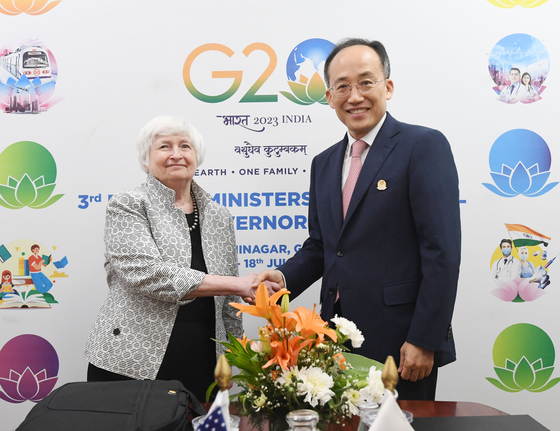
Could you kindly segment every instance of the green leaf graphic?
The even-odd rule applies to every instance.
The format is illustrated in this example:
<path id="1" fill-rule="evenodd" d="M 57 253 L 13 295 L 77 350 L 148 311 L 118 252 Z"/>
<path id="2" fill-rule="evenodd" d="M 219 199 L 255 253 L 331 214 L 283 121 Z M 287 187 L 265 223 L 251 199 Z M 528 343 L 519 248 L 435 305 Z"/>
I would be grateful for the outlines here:
<path id="1" fill-rule="evenodd" d="M 557 384 L 559 381 L 560 383 L 560 378 L 555 378 L 548 382 L 548 384 L 543 387 L 539 389 L 527 389 L 531 392 L 537 393 L 539 392 L 543 392 L 551 388 Z"/>
<path id="2" fill-rule="evenodd" d="M 31 206 L 35 207 L 41 205 L 46 202 L 54 190 L 56 186 L 55 184 L 50 184 L 36 189 L 37 195 L 36 199 L 35 200 Z"/>
<path id="3" fill-rule="evenodd" d="M 30 206 L 32 205 L 28 206 L 33 209 L 42 209 L 47 207 L 53 204 L 59 200 L 60 198 L 64 196 L 64 194 L 61 194 L 54 196 L 48 201 L 42 205 L 36 206 Z"/>
<path id="4" fill-rule="evenodd" d="M 306 103 L 305 103 L 299 100 L 294 96 L 290 93 L 282 91 L 279 92 L 286 97 L 286 98 L 295 103 L 301 105 L 310 105 L 314 102 Z"/>
<path id="5" fill-rule="evenodd" d="M 24 206 L 16 199 L 15 192 L 16 192 L 15 188 L 12 188 L 4 185 L 0 185 L 0 195 L 3 199 L 9 206 L 5 206 L 8 208 L 21 208 Z"/>
<path id="6" fill-rule="evenodd" d="M 487 380 L 499 389 L 500 389 L 507 392 L 514 393 L 521 391 L 521 389 L 517 390 L 511 389 L 505 386 L 499 381 L 497 379 L 491 378 L 486 378 Z"/>
<path id="7" fill-rule="evenodd" d="M 524 356 L 519 363 L 514 373 L 514 379 L 518 386 L 525 389 L 530 387 L 535 381 L 535 373 L 532 367 Z"/>
<path id="8" fill-rule="evenodd" d="M 527 388 L 528 390 L 532 390 L 537 389 L 543 387 L 550 378 L 554 369 L 554 367 L 548 367 L 550 368 L 543 369 L 536 372 L 535 375 L 536 376 L 534 384 Z"/>
<path id="9" fill-rule="evenodd" d="M 16 189 L 16 197 L 19 202 L 25 206 L 32 204 L 36 199 L 37 195 L 35 186 L 27 174 L 25 174 L 20 181 Z"/>
<path id="10" fill-rule="evenodd" d="M 522 388 L 518 386 L 514 380 L 514 375 L 512 371 L 497 367 L 493 367 L 497 375 L 501 382 L 502 382 L 508 387 L 516 390 L 517 391 L 522 390 Z"/>

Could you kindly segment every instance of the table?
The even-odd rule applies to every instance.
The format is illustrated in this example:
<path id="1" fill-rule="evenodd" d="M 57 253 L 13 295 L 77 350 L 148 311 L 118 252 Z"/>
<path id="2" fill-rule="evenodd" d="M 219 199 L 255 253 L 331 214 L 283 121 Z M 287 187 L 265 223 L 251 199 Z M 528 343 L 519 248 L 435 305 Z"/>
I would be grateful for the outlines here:
<path id="1" fill-rule="evenodd" d="M 471 402 L 432 401 L 397 401 L 402 410 L 406 410 L 412 412 L 415 417 L 447 417 L 452 416 L 456 417 L 461 416 L 496 416 L 509 415 L 504 412 L 483 404 Z"/>
<path id="2" fill-rule="evenodd" d="M 510 416 L 504 412 L 483 404 L 471 402 L 432 401 L 402 401 L 398 400 L 401 409 L 413 412 L 414 418 L 437 417 L 453 417 L 498 416 Z M 257 429 L 252 427 L 246 417 L 241 417 L 240 427 L 240 431 L 254 431 Z M 352 430 L 357 430 L 359 422 L 359 416 L 354 416 L 351 421 Z M 232 403 L 230 409 L 233 414 L 237 408 L 236 403 Z M 339 427 L 333 426 L 326 429 L 332 431 L 338 431 Z M 207 410 L 211 404 L 203 403 L 204 406 Z M 264 430 L 268 431 L 268 426 L 264 426 Z M 343 429 L 347 431 L 352 431 L 347 428 Z"/>

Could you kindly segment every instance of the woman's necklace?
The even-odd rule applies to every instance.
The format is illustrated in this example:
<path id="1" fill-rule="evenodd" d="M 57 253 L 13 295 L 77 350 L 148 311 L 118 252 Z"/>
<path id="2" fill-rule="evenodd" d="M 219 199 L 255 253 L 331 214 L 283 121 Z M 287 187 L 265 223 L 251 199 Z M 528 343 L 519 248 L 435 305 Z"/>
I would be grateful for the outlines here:
<path id="1" fill-rule="evenodd" d="M 198 209 L 194 194 L 191 189 L 191 194 L 193 205 L 194 218 L 194 222 L 191 227 L 190 225 L 188 230 L 192 232 L 198 225 L 199 216 Z"/>

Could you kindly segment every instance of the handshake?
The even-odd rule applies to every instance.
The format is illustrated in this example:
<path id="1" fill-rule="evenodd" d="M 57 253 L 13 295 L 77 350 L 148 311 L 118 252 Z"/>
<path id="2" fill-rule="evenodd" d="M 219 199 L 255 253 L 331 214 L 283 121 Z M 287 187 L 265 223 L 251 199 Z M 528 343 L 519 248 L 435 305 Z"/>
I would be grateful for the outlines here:
<path id="1" fill-rule="evenodd" d="M 258 274 L 252 273 L 240 278 L 243 282 L 243 288 L 239 296 L 241 296 L 244 301 L 250 304 L 254 304 L 257 287 L 264 282 L 268 290 L 270 296 L 279 290 L 285 287 L 284 278 L 281 272 L 277 270 L 265 270 Z"/>

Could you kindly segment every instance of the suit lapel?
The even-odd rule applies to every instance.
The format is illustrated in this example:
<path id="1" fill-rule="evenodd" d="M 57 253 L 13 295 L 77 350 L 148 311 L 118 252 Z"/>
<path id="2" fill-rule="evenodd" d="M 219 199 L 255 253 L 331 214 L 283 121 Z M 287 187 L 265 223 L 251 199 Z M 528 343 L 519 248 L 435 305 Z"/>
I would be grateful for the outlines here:
<path id="1" fill-rule="evenodd" d="M 347 225 L 358 205 L 372 185 L 374 179 L 398 141 L 397 135 L 400 131 L 397 121 L 388 113 L 385 121 L 374 141 L 368 153 L 354 190 L 352 196 L 344 223 L 343 228 Z"/>

